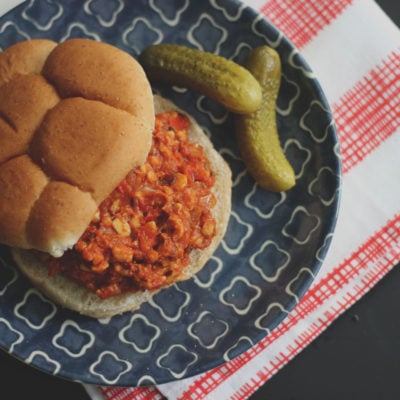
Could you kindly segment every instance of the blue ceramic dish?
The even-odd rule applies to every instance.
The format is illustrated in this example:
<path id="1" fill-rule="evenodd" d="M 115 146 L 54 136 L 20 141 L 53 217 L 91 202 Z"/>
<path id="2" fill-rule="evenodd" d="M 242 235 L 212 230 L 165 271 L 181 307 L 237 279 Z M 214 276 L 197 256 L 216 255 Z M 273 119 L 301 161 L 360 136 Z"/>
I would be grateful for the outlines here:
<path id="1" fill-rule="evenodd" d="M 194 279 L 176 285 L 159 293 L 138 311 L 104 320 L 91 319 L 60 308 L 42 296 L 15 269 L 5 248 L 0 249 L 4 264 L 0 269 L 0 344 L 1 348 L 40 370 L 71 380 L 106 385 L 134 386 L 166 382 L 191 376 L 208 370 L 242 353 L 263 338 L 283 320 L 307 290 L 319 269 L 332 238 L 337 215 L 340 189 L 340 164 L 338 141 L 329 107 L 317 80 L 303 58 L 284 36 L 263 17 L 236 0 L 173 0 L 166 2 L 159 0 L 52 0 L 32 0 L 17 7 L 0 19 L 0 46 L 3 50 L 10 45 L 26 39 L 43 37 L 61 41 L 76 37 L 87 37 L 115 45 L 137 57 L 144 48 L 153 43 L 170 42 L 187 45 L 222 55 L 241 63 L 251 47 L 266 44 L 275 47 L 281 56 L 283 77 L 278 102 L 278 123 L 283 145 L 297 176 L 297 186 L 285 193 L 272 193 L 258 187 L 246 171 L 240 159 L 234 138 L 232 117 L 221 106 L 196 93 L 176 88 L 153 87 L 196 118 L 233 170 L 232 210 L 227 233 L 217 251 L 204 268 Z"/>

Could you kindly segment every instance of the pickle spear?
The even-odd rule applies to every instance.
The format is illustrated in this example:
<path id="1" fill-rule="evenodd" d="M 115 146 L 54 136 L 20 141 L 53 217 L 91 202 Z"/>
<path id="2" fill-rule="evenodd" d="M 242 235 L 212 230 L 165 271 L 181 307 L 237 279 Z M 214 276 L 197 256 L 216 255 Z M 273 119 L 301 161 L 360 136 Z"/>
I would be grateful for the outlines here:
<path id="1" fill-rule="evenodd" d="M 282 149 L 277 127 L 276 114 L 276 102 L 281 80 L 281 65 L 279 55 L 275 50 L 267 46 L 261 46 L 250 51 L 245 67 L 250 71 L 260 84 L 262 89 L 262 104 L 258 110 L 249 114 L 236 116 L 235 127 L 237 141 L 242 157 L 247 169 L 261 187 L 277 192 L 286 191 L 295 185 L 295 174 Z"/>
<path id="2" fill-rule="evenodd" d="M 185 87 L 203 94 L 219 102 L 229 110 L 239 114 L 253 112 L 259 108 L 262 100 L 262 91 L 260 85 L 249 71 L 235 62 L 211 53 L 176 44 L 159 44 L 150 46 L 143 51 L 139 57 L 139 61 L 144 69 L 150 81 L 157 81 L 163 83 Z"/>

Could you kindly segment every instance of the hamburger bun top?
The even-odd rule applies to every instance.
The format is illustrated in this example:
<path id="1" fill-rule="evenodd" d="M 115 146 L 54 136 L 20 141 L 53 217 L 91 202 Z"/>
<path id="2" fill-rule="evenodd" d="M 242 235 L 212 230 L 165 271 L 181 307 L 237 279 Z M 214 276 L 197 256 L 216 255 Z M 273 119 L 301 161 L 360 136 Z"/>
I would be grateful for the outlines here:
<path id="1" fill-rule="evenodd" d="M 113 46 L 87 39 L 72 39 L 60 44 L 47 40 L 36 39 L 17 44 L 0 53 L 0 242 L 13 247 L 41 250 L 54 256 L 61 256 L 66 249 L 72 247 L 87 227 L 102 200 L 113 190 L 132 168 L 144 162 L 150 149 L 155 118 L 152 91 L 144 72 L 138 62 L 128 54 Z"/>

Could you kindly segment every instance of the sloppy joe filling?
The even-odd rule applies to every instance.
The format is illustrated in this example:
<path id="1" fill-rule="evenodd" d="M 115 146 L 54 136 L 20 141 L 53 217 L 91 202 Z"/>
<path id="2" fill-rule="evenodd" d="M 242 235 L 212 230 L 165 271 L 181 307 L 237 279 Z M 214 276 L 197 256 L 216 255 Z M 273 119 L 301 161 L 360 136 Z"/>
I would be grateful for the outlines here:
<path id="1" fill-rule="evenodd" d="M 104 299 L 123 293 L 158 289 L 175 281 L 182 271 L 190 262 L 190 252 L 194 249 L 204 249 L 209 245 L 216 232 L 216 221 L 211 213 L 216 201 L 211 189 L 215 181 L 209 162 L 201 146 L 188 140 L 189 119 L 176 112 L 157 114 L 152 146 L 146 162 L 142 165 L 132 170 L 113 192 L 101 203 L 95 216 L 86 230 L 74 247 L 59 258 L 51 258 L 48 266 L 50 275 L 61 273 Z"/>

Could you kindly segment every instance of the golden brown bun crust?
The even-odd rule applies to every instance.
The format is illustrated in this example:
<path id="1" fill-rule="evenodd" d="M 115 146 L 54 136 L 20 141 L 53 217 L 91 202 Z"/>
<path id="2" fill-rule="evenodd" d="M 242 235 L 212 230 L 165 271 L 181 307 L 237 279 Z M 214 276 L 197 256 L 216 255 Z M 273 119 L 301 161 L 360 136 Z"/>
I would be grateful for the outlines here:
<path id="1" fill-rule="evenodd" d="M 134 115 L 147 115 L 147 119 L 154 118 L 153 98 L 148 96 L 147 79 L 139 63 L 133 62 L 131 56 L 115 47 L 105 43 L 96 43 L 95 47 L 92 40 L 84 39 L 71 39 L 57 46 L 47 59 L 43 69 L 44 76 L 57 87 L 62 97 L 74 97 L 79 96 L 93 100 L 98 100 L 117 108 L 127 111 Z M 77 59 L 80 62 L 72 62 Z"/>
<path id="2" fill-rule="evenodd" d="M 90 222 L 97 209 L 97 205 L 89 193 L 82 191 L 76 187 L 64 182 L 53 181 L 48 183 L 41 193 L 39 198 L 33 206 L 30 213 L 27 226 L 27 237 L 30 243 L 36 248 L 45 248 L 50 245 L 54 253 L 63 252 L 65 246 L 72 247 L 77 241 Z"/>
<path id="3" fill-rule="evenodd" d="M 28 247 L 29 242 L 26 236 L 26 224 L 33 206 L 48 183 L 48 179 L 41 169 L 35 164 L 34 164 L 27 154 L 22 156 L 13 158 L 2 165 L 0 169 L 0 185 L 1 189 L 0 202 L 0 241 L 6 244 L 11 245 L 16 242 L 20 242 Z"/>
<path id="4" fill-rule="evenodd" d="M 123 312 L 136 310 L 145 302 L 149 300 L 157 291 L 151 292 L 147 291 L 130 294 L 119 295 L 106 300 L 102 300 L 92 293 L 60 275 L 48 278 L 45 262 L 37 252 L 12 249 L 14 259 L 21 270 L 38 288 L 50 298 L 61 306 L 74 310 L 85 315 L 97 318 L 106 318 Z M 230 216 L 231 204 L 231 172 L 229 167 L 194 120 L 191 118 L 190 139 L 201 143 L 211 163 L 212 169 L 216 175 L 216 181 L 213 190 L 218 202 L 212 212 L 216 220 L 217 233 L 209 247 L 203 250 L 194 250 L 191 254 L 191 263 L 177 280 L 182 281 L 190 278 L 202 268 L 217 248 L 226 230 Z M 155 95 L 156 113 L 178 109 L 172 103 Z"/>
<path id="5" fill-rule="evenodd" d="M 16 247 L 29 249 L 33 248 L 59 256 L 76 241 L 85 229 L 101 201 L 111 192 L 133 167 L 144 162 L 150 149 L 154 124 L 154 108 L 151 87 L 140 65 L 128 54 L 110 45 L 87 39 L 73 39 L 58 45 L 52 41 L 36 39 L 20 43 L 0 53 L 0 174 L 4 187 L 0 185 L 0 203 L 8 210 L 13 209 L 11 215 L 0 211 L 0 242 Z M 21 179 L 19 187 L 8 182 L 10 175 L 21 177 L 20 162 L 10 162 L 25 154 L 45 178 L 45 186 L 26 185 Z M 23 207 L 17 208 L 8 202 L 22 194 Z M 17 227 L 11 224 L 12 218 L 18 221 Z M 72 204 L 66 204 L 66 197 Z M 23 171 L 33 170 L 33 166 Z"/>
<path id="6" fill-rule="evenodd" d="M 40 75 L 22 75 L 17 78 L 13 79 L 2 86 L 0 90 L 0 129 L 0 163 L 12 157 L 28 152 L 29 145 L 37 129 L 42 121 L 44 115 L 58 103 L 60 99 L 54 88 Z"/>
<path id="7" fill-rule="evenodd" d="M 19 43 L 10 47 L 0 54 L 0 86 L 19 75 L 38 74 L 42 71 L 43 66 L 49 54 L 57 45 L 57 43 L 50 40 L 42 39 L 34 39 Z"/>
<path id="8" fill-rule="evenodd" d="M 121 181 L 129 171 L 128 166 L 138 165 L 143 163 L 149 150 L 149 139 L 137 140 L 137 132 L 142 129 L 140 121 L 131 114 L 98 101 L 88 100 L 81 97 L 64 99 L 48 112 L 31 145 L 31 153 L 34 160 L 40 165 L 44 159 L 43 168 L 50 177 L 59 180 L 63 180 L 91 193 L 96 202 L 100 203 Z"/>

